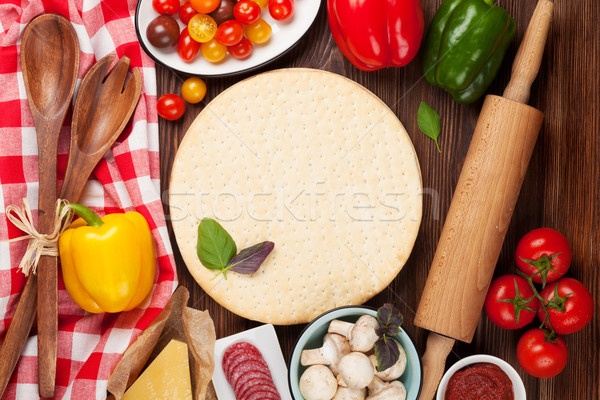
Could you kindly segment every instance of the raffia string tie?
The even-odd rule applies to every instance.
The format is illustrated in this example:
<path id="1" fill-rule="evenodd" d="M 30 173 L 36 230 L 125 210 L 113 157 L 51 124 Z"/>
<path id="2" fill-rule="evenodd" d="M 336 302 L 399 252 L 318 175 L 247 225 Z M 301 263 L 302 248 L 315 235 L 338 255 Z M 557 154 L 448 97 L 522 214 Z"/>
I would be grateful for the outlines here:
<path id="1" fill-rule="evenodd" d="M 73 214 L 69 202 L 63 199 L 58 199 L 56 205 L 55 219 L 52 232 L 45 234 L 39 233 L 33 224 L 33 219 L 27 198 L 22 198 L 22 208 L 15 205 L 9 205 L 6 209 L 7 218 L 18 228 L 22 231 L 26 233 L 26 235 L 9 240 L 9 242 L 14 242 L 24 240 L 29 240 L 26 251 L 18 267 L 27 277 L 30 272 L 36 273 L 39 260 L 42 255 L 55 257 L 59 255 L 58 246 L 58 240 L 60 236 L 69 226 L 73 218 Z"/>

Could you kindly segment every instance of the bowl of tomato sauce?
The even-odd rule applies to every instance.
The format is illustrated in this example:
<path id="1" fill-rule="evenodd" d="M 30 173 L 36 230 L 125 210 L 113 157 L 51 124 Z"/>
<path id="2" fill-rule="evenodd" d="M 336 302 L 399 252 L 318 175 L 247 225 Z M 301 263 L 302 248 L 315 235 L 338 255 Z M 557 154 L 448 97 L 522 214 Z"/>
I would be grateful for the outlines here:
<path id="1" fill-rule="evenodd" d="M 489 355 L 473 355 L 460 360 L 448 369 L 442 378 L 438 388 L 436 400 L 457 400 L 482 399 L 480 398 L 503 400 L 526 400 L 525 388 L 522 379 L 513 367 L 502 359 Z"/>

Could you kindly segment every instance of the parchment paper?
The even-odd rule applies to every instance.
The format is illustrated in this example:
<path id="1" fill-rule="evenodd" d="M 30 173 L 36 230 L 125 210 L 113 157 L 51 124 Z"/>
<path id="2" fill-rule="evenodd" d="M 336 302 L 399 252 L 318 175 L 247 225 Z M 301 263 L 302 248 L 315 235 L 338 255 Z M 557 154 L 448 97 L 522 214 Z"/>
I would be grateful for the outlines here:
<path id="1" fill-rule="evenodd" d="M 214 323 L 207 311 L 201 311 L 186 307 L 189 296 L 188 290 L 184 287 L 179 287 L 175 292 L 166 306 L 158 316 L 125 352 L 123 357 L 114 370 L 108 381 L 108 391 L 113 395 L 108 398 L 119 400 L 127 389 L 137 378 L 145 366 L 149 364 L 164 348 L 173 338 L 187 343 L 190 356 L 190 368 L 193 398 L 197 400 L 217 400 L 211 381 L 214 369 L 214 349 L 216 337 Z"/>

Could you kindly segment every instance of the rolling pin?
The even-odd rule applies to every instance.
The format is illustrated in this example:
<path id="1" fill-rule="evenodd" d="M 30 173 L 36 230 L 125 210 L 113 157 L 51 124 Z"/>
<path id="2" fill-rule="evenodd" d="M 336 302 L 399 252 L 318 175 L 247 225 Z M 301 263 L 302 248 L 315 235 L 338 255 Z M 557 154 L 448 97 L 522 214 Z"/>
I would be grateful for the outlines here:
<path id="1" fill-rule="evenodd" d="M 452 200 L 414 321 L 416 325 L 430 331 L 423 359 L 424 380 L 420 399 L 429 400 L 433 398 L 444 370 L 446 359 L 456 340 L 470 343 L 475 332 L 487 292 L 518 197 L 543 119 L 543 113 L 527 104 L 531 86 L 539 70 L 554 6 L 551 0 L 539 0 L 513 64 L 510 81 L 502 97 L 489 95 L 485 99 Z"/>

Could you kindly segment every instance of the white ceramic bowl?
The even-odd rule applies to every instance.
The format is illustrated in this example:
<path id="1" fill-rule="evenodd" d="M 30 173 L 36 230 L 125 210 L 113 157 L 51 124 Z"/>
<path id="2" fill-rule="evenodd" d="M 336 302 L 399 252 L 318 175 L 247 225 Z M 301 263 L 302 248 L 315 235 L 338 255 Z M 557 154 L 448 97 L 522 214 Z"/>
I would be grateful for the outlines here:
<path id="1" fill-rule="evenodd" d="M 477 363 L 489 363 L 494 364 L 501 368 L 508 376 L 513 383 L 514 400 L 526 400 L 526 394 L 523 382 L 519 375 L 513 367 L 502 359 L 489 355 L 481 355 L 475 355 L 464 358 L 458 361 L 447 370 L 443 376 L 440 382 L 437 393 L 436 400 L 444 400 L 444 396 L 447 385 L 450 378 L 455 372 L 469 365 Z"/>

